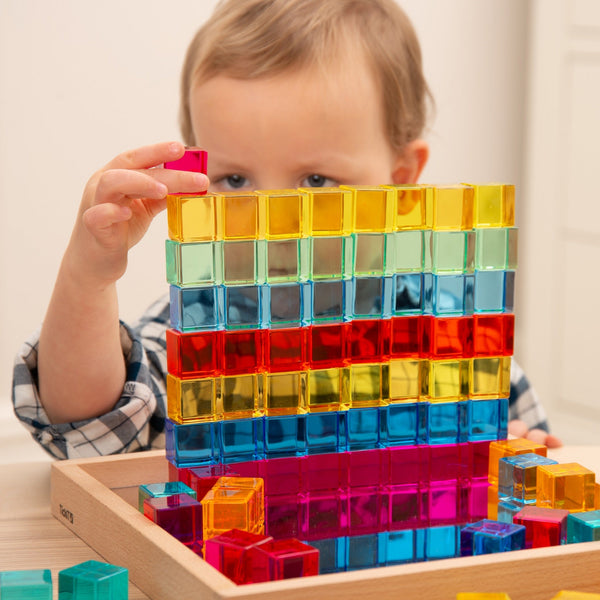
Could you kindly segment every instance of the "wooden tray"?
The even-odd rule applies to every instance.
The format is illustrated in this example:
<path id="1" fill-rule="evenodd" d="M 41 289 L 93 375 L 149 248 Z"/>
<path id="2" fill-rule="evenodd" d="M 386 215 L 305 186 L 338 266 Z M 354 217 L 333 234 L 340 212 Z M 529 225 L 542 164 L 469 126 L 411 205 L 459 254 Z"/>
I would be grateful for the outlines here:
<path id="1" fill-rule="evenodd" d="M 118 456 L 53 462 L 51 476 L 51 509 L 54 516 L 81 538 L 108 562 L 127 567 L 132 582 L 154 600 L 165 599 L 189 600 L 212 599 L 319 600 L 325 598 L 344 600 L 392 599 L 455 600 L 457 592 L 505 592 L 514 600 L 550 600 L 558 591 L 566 589 L 600 593 L 600 542 L 595 542 L 482 556 L 457 558 L 240 586 L 236 585 L 143 515 L 137 509 L 137 489 L 140 484 L 168 481 L 168 464 L 162 450 Z"/>

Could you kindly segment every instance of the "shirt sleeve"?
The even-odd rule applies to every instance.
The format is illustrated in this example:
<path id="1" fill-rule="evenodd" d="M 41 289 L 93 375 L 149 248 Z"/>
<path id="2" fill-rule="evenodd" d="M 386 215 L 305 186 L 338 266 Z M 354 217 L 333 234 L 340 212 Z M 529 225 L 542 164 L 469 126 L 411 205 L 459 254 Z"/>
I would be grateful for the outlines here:
<path id="1" fill-rule="evenodd" d="M 169 319 L 169 300 L 165 297 L 153 304 L 133 328 L 121 322 L 121 344 L 127 367 L 125 384 L 121 396 L 111 411 L 97 418 L 71 423 L 51 424 L 40 401 L 37 370 L 38 330 L 22 347 L 14 361 L 12 397 L 15 414 L 40 445 L 52 456 L 62 459 L 100 456 L 153 448 L 164 448 L 164 431 L 166 412 L 166 349 L 165 334 Z"/>
<path id="2" fill-rule="evenodd" d="M 521 367 L 512 358 L 511 365 L 511 376 L 509 406 L 509 420 L 520 419 L 531 429 L 537 428 L 545 431 L 549 433 L 549 427 L 546 414 L 537 393 L 531 384 Z"/>

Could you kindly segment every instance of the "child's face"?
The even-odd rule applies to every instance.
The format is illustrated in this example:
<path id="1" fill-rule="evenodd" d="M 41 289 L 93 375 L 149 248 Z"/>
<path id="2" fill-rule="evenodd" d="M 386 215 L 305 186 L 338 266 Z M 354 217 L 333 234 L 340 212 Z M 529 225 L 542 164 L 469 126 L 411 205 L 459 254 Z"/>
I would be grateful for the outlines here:
<path id="1" fill-rule="evenodd" d="M 212 191 L 223 191 L 294 188 L 305 186 L 336 186 L 342 184 L 377 185 L 389 183 L 410 183 L 416 181 L 427 157 L 427 146 L 420 140 L 411 143 L 402 154 L 392 149 L 384 128 L 384 118 L 380 93 L 364 60 L 356 51 L 342 61 L 322 69 L 304 69 L 287 72 L 268 78 L 242 80 L 220 75 L 196 85 L 190 92 L 192 123 L 196 144 L 208 151 L 208 170 Z M 416 158 L 411 145 L 418 145 Z"/>

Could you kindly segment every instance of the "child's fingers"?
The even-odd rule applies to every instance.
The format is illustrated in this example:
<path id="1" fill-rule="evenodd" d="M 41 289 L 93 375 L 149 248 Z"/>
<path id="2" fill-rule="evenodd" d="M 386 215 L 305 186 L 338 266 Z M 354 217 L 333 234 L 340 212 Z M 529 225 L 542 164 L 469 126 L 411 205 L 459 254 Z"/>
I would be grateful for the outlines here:
<path id="1" fill-rule="evenodd" d="M 207 175 L 198 173 L 160 169 L 153 169 L 141 171 L 122 169 L 111 169 L 100 173 L 97 180 L 94 204 L 106 202 L 118 202 L 124 199 L 145 198 L 157 200 L 163 198 L 169 193 L 200 193 L 207 190 L 209 182 Z"/>
<path id="2" fill-rule="evenodd" d="M 207 191 L 209 184 L 209 178 L 205 175 L 201 173 L 190 172 L 165 169 L 152 169 L 145 172 L 151 175 L 151 177 L 165 185 L 168 189 L 169 193 L 201 193 Z"/>
<path id="3" fill-rule="evenodd" d="M 559 448 L 563 446 L 561 439 L 551 434 L 549 434 L 546 438 L 545 445 L 549 448 Z"/>
<path id="4" fill-rule="evenodd" d="M 555 436 L 549 434 L 545 431 L 540 429 L 532 429 L 528 431 L 526 438 L 532 441 L 546 446 L 549 448 L 557 448 L 563 445 L 560 439 Z"/>
<path id="5" fill-rule="evenodd" d="M 106 165 L 105 169 L 146 169 L 158 166 L 166 162 L 178 159 L 184 155 L 185 147 L 181 142 L 162 142 L 127 151 L 119 155 L 113 159 Z"/>
<path id="6" fill-rule="evenodd" d="M 111 169 L 101 173 L 97 180 L 94 200 L 93 204 L 111 203 L 120 202 L 127 199 L 140 198 L 159 199 L 164 198 L 168 191 L 167 186 L 145 172 L 140 172 L 135 170 L 117 169 Z"/>
<path id="7" fill-rule="evenodd" d="M 104 203 L 92 207 L 88 209 L 83 213 L 82 220 L 88 231 L 101 242 L 113 236 L 113 226 L 131 219 L 132 214 L 131 207 L 116 204 Z"/>
<path id="8" fill-rule="evenodd" d="M 528 431 L 528 427 L 523 421 L 519 420 L 511 420 L 508 424 L 508 433 L 518 438 L 526 437 Z"/>

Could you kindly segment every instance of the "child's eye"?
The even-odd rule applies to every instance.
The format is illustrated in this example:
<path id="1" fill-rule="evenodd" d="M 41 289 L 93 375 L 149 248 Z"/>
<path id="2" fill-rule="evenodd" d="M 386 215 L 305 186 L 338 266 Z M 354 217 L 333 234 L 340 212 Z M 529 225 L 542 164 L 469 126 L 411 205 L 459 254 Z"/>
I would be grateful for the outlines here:
<path id="1" fill-rule="evenodd" d="M 338 184 L 335 181 L 322 175 L 318 174 L 311 174 L 302 181 L 301 187 L 334 187 Z"/>
<path id="2" fill-rule="evenodd" d="M 232 189 L 240 189 L 247 186 L 248 180 L 244 177 L 238 174 L 233 174 L 226 177 L 221 180 L 225 184 Z"/>
<path id="3" fill-rule="evenodd" d="M 250 181 L 244 176 L 237 174 L 233 174 L 220 177 L 215 177 L 212 181 L 211 190 L 219 192 L 225 192 L 236 191 L 242 189 L 250 189 Z"/>

